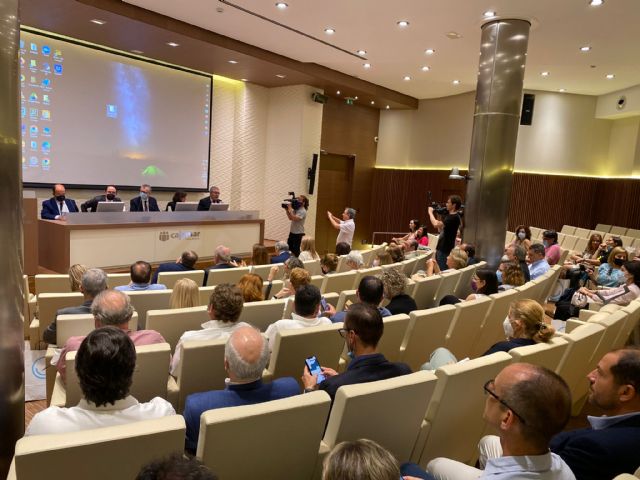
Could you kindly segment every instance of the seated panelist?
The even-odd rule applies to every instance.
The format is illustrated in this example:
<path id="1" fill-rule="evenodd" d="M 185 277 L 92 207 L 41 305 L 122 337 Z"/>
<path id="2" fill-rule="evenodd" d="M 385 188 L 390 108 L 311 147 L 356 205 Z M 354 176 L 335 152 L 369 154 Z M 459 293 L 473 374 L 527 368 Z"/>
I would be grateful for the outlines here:
<path id="1" fill-rule="evenodd" d="M 212 186 L 209 190 L 210 194 L 207 197 L 200 199 L 197 209 L 199 211 L 208 211 L 212 203 L 224 203 L 220 198 L 220 190 L 217 186 Z"/>
<path id="2" fill-rule="evenodd" d="M 95 212 L 97 208 L 99 202 L 121 202 L 120 198 L 115 195 L 117 195 L 117 191 L 116 187 L 112 185 L 108 185 L 105 190 L 105 194 L 97 196 L 83 203 L 81 207 L 82 212 Z"/>
<path id="3" fill-rule="evenodd" d="M 56 220 L 61 218 L 61 215 L 64 219 L 64 214 L 69 213 L 77 212 L 79 211 L 75 201 L 71 199 L 67 199 L 65 196 L 65 186 L 61 184 L 57 184 L 52 188 L 53 196 L 50 200 L 43 201 L 41 213 L 41 218 L 43 219 Z"/>
<path id="4" fill-rule="evenodd" d="M 151 192 L 151 186 L 147 184 L 143 184 L 140 188 L 139 196 L 135 197 L 130 200 L 130 212 L 139 212 L 160 211 L 157 202 L 155 198 L 150 196 Z"/>

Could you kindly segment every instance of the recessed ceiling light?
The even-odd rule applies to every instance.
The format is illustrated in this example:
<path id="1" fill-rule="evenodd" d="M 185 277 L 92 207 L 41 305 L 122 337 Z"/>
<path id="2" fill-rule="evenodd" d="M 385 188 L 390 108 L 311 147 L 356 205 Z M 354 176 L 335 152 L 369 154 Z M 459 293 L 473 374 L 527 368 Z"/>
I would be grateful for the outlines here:
<path id="1" fill-rule="evenodd" d="M 335 30 L 336 29 L 328 27 L 330 28 L 325 28 L 324 33 L 325 31 L 325 33 L 330 35 L 335 33 Z"/>
<path id="2" fill-rule="evenodd" d="M 589 5 L 592 6 L 601 6 L 604 2 L 604 0 L 590 0 Z"/>
<path id="3" fill-rule="evenodd" d="M 407 27 L 409 24 L 409 22 L 405 20 L 401 20 L 397 22 L 397 25 L 400 27 Z"/>
<path id="4" fill-rule="evenodd" d="M 428 66 L 422 66 L 421 69 L 423 72 L 429 71 L 430 69 L 430 67 Z"/>
<path id="5" fill-rule="evenodd" d="M 167 42 L 166 44 L 171 47 L 178 47 L 179 45 L 178 43 L 174 42 Z"/>
<path id="6" fill-rule="evenodd" d="M 286 75 L 282 74 L 276 74 L 275 76 L 282 79 L 286 78 Z"/>
<path id="7" fill-rule="evenodd" d="M 561 88 L 560 87 L 559 92 L 566 92 L 566 89 L 565 88 Z"/>
<path id="8" fill-rule="evenodd" d="M 341 93 L 341 91 L 339 90 L 335 92 L 337 93 L 335 94 L 340 95 Z"/>
<path id="9" fill-rule="evenodd" d="M 551 74 L 547 71 L 543 71 L 542 73 L 541 71 L 541 76 L 544 77 L 546 77 L 550 75 Z"/>
<path id="10" fill-rule="evenodd" d="M 387 109 L 390 109 L 390 106 L 388 105 L 387 104 L 385 108 Z"/>
<path id="11" fill-rule="evenodd" d="M 452 31 L 445 34 L 446 37 L 452 40 L 454 40 L 462 38 L 462 36 L 461 34 L 457 32 Z"/>
<path id="12" fill-rule="evenodd" d="M 496 12 L 494 11 L 485 11 L 483 14 L 484 17 L 487 18 L 491 18 L 496 16 Z"/>
<path id="13" fill-rule="evenodd" d="M 288 4 L 283 2 L 277 2 L 275 5 L 277 8 L 283 10 L 287 8 L 288 6 Z"/>
<path id="14" fill-rule="evenodd" d="M 248 82 L 248 79 L 244 78 L 241 78 L 241 81 L 244 82 Z"/>
<path id="15" fill-rule="evenodd" d="M 130 51 L 132 52 L 130 53 L 139 54 L 143 54 L 144 52 L 140 50 L 134 49 Z"/>
<path id="16" fill-rule="evenodd" d="M 411 79 L 411 77 L 409 76 L 404 76 L 403 79 L 405 81 L 410 81 Z"/>
<path id="17" fill-rule="evenodd" d="M 583 52 L 587 52 L 591 50 L 591 47 L 589 46 L 583 46 L 579 49 Z"/>
<path id="18" fill-rule="evenodd" d="M 369 63 L 364 63 L 363 66 L 366 70 L 367 69 L 371 68 L 371 64 Z"/>
<path id="19" fill-rule="evenodd" d="M 366 51 L 364 50 L 357 50 L 356 53 L 361 56 L 362 56 L 366 55 Z"/>
<path id="20" fill-rule="evenodd" d="M 370 103 L 372 105 L 376 104 L 374 103 L 376 102 L 372 100 Z"/>
<path id="21" fill-rule="evenodd" d="M 455 85 L 459 85 L 460 83 L 460 81 L 456 79 L 455 81 L 454 79 L 452 83 Z"/>
<path id="22" fill-rule="evenodd" d="M 435 53 L 435 50 L 430 48 L 425 50 L 425 54 L 430 55 L 431 55 Z"/>
<path id="23" fill-rule="evenodd" d="M 607 79 L 611 79 L 615 78 L 615 75 L 613 74 L 607 74 L 606 77 Z"/>
<path id="24" fill-rule="evenodd" d="M 228 63 L 232 64 L 236 64 L 239 62 L 235 60 L 229 60 Z"/>
<path id="25" fill-rule="evenodd" d="M 106 21 L 98 19 L 93 19 L 89 21 L 91 22 L 98 25 L 103 25 L 107 23 Z"/>
<path id="26" fill-rule="evenodd" d="M 358 100 L 358 96 L 356 96 L 355 95 L 354 100 Z"/>

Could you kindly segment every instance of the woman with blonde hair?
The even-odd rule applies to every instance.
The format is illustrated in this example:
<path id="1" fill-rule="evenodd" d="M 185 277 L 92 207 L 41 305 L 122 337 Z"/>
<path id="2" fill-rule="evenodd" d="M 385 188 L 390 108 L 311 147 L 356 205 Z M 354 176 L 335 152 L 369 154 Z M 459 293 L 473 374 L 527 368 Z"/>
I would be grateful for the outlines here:
<path id="1" fill-rule="evenodd" d="M 307 261 L 320 260 L 320 257 L 317 252 L 315 248 L 315 241 L 314 237 L 304 236 L 301 242 L 301 248 L 300 255 L 297 257 L 303 262 Z"/>
<path id="2" fill-rule="evenodd" d="M 191 279 L 187 278 L 181 278 L 174 285 L 170 300 L 170 309 L 183 308 L 187 308 L 199 306 L 200 302 L 199 295 L 199 291 L 197 283 Z"/>
<path id="3" fill-rule="evenodd" d="M 237 285 L 237 287 L 241 289 L 244 301 L 245 302 L 252 302 L 264 300 L 263 289 L 263 280 L 258 274 L 249 273 L 242 276 Z"/>
<path id="4" fill-rule="evenodd" d="M 261 244 L 254 244 L 252 250 L 251 265 L 266 265 L 270 263 L 270 257 L 267 249 L 268 248 Z"/>
<path id="5" fill-rule="evenodd" d="M 73 264 L 69 269 L 68 276 L 69 274 L 70 290 L 72 292 L 79 292 L 82 281 L 82 277 L 89 267 L 82 264 Z"/>
<path id="6" fill-rule="evenodd" d="M 628 252 L 622 247 L 614 247 L 608 256 L 607 262 L 602 264 L 598 269 L 597 275 L 591 273 L 590 278 L 600 287 L 617 287 L 625 283 L 625 276 L 621 269 L 621 268 L 628 260 Z"/>
<path id="7" fill-rule="evenodd" d="M 452 249 L 446 259 L 447 270 L 458 270 L 467 267 L 468 257 L 465 251 L 458 247 Z M 426 263 L 425 273 L 421 276 L 430 276 L 441 273 L 440 267 L 435 259 L 429 259 Z"/>
<path id="8" fill-rule="evenodd" d="M 499 291 L 503 291 L 524 285 L 525 279 L 523 272 L 519 265 L 515 263 L 510 262 L 506 264 L 502 273 L 502 284 L 498 288 Z"/>
<path id="9" fill-rule="evenodd" d="M 277 299 L 286 298 L 295 295 L 295 291 L 301 286 L 311 283 L 311 277 L 308 271 L 304 270 L 306 269 L 296 267 L 292 269 L 286 286 L 277 293 L 274 297 Z"/>

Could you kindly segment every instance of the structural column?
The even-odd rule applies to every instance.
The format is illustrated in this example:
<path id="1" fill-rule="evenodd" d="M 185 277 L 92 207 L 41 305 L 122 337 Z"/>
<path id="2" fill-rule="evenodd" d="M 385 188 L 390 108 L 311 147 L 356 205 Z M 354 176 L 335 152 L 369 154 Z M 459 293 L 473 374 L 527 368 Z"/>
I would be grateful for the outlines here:
<path id="1" fill-rule="evenodd" d="M 22 436 L 24 429 L 24 351 L 22 308 L 22 196 L 20 155 L 19 84 L 18 56 L 19 40 L 18 0 L 1 0 L 0 5 L 0 203 L 2 210 L 0 219 L 0 411 L 0 477 L 5 478 L 13 455 L 15 442 Z"/>
<path id="2" fill-rule="evenodd" d="M 530 23 L 524 20 L 508 19 L 492 21 L 482 26 L 482 31 L 479 68 L 466 198 L 464 241 L 477 244 L 478 256 L 486 259 L 492 267 L 496 267 L 503 252 L 515 155 Z"/>

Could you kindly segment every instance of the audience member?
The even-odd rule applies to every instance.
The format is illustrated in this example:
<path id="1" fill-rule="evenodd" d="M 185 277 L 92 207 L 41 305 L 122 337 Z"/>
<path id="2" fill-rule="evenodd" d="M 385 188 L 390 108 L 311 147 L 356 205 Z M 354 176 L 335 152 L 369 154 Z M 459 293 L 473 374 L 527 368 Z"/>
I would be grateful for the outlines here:
<path id="1" fill-rule="evenodd" d="M 308 236 L 303 236 L 301 244 L 301 251 L 298 257 L 303 262 L 307 261 L 320 260 L 320 256 L 318 254 L 316 250 L 315 243 L 315 238 Z"/>
<path id="2" fill-rule="evenodd" d="M 526 261 L 527 251 L 520 245 L 510 245 L 505 249 L 505 253 L 501 260 L 501 264 L 497 273 L 499 283 L 503 283 L 502 274 L 503 265 L 510 262 L 519 265 L 522 271 L 526 283 L 531 280 L 530 275 L 529 267 Z"/>
<path id="3" fill-rule="evenodd" d="M 502 284 L 498 288 L 499 291 L 503 291 L 524 285 L 525 279 L 523 272 L 521 268 L 517 263 L 509 262 L 504 264 L 503 268 L 502 275 Z M 527 271 L 528 274 L 528 268 Z"/>
<path id="4" fill-rule="evenodd" d="M 237 285 L 237 286 L 242 292 L 244 303 L 259 301 L 261 301 L 265 299 L 263 292 L 263 280 L 258 274 L 249 273 L 242 276 Z"/>
<path id="5" fill-rule="evenodd" d="M 354 221 L 356 214 L 356 210 L 348 207 L 344 209 L 341 220 L 335 217 L 331 212 L 327 211 L 328 218 L 332 226 L 339 231 L 336 241 L 336 245 L 342 242 L 346 243 L 351 247 L 355 230 L 355 225 Z"/>
<path id="6" fill-rule="evenodd" d="M 165 210 L 166 211 L 175 211 L 176 209 L 176 204 L 179 203 L 186 202 L 187 197 L 187 193 L 183 191 L 178 191 L 174 193 L 174 194 L 171 201 L 167 203 Z"/>
<path id="7" fill-rule="evenodd" d="M 395 263 L 392 258 L 389 252 L 389 247 L 385 247 L 385 248 L 379 251 L 376 255 L 376 257 L 373 262 L 373 267 L 388 265 Z"/>
<path id="8" fill-rule="evenodd" d="M 625 283 L 625 276 L 621 269 L 621 268 L 628 260 L 628 253 L 623 247 L 614 247 L 609 254 L 607 262 L 599 266 L 597 275 L 594 274 L 592 269 L 590 269 L 590 278 L 600 287 L 616 287 Z"/>
<path id="9" fill-rule="evenodd" d="M 515 232 L 515 238 L 511 244 L 506 246 L 519 246 L 523 248 L 526 253 L 532 244 L 531 237 L 532 235 L 529 227 L 524 225 L 517 225 Z"/>
<path id="10" fill-rule="evenodd" d="M 401 262 L 405 260 L 404 253 L 403 249 L 400 246 L 392 244 L 385 248 L 387 249 L 386 250 L 390 255 L 392 262 L 390 263 L 397 263 Z"/>
<path id="11" fill-rule="evenodd" d="M 279 292 L 274 295 L 274 299 L 278 299 L 287 298 L 295 295 L 295 293 L 301 286 L 310 284 L 311 278 L 309 272 L 302 268 L 296 267 L 291 270 L 288 280 L 285 280 L 285 286 Z"/>
<path id="12" fill-rule="evenodd" d="M 187 428 L 186 435 L 186 450 L 192 454 L 196 451 L 200 427 L 200 416 L 206 411 L 219 408 L 254 404 L 289 397 L 300 393 L 300 388 L 297 381 L 291 377 L 286 377 L 275 379 L 268 383 L 263 383 L 262 376 L 264 370 L 269 362 L 270 354 L 268 342 L 258 330 L 251 326 L 246 325 L 238 328 L 231 334 L 226 343 L 225 350 L 224 366 L 228 376 L 225 389 L 192 394 L 187 397 L 184 411 L 184 415 Z"/>
<path id="13" fill-rule="evenodd" d="M 415 239 L 416 232 L 419 227 L 420 229 L 420 221 L 417 219 L 412 219 L 409 223 L 409 232 L 405 235 L 401 237 L 392 237 L 392 241 L 398 244 L 408 240 Z"/>
<path id="14" fill-rule="evenodd" d="M 135 480 L 218 480 L 218 477 L 206 466 L 194 457 L 187 457 L 181 452 L 177 452 L 167 457 L 153 461 L 142 467 Z"/>
<path id="15" fill-rule="evenodd" d="M 229 337 L 235 329 L 244 326 L 249 326 L 246 322 L 237 322 L 243 309 L 243 300 L 242 293 L 238 287 L 228 284 L 219 284 L 213 291 L 210 297 L 208 309 L 208 314 L 211 321 L 206 322 L 201 325 L 202 329 L 189 331 L 185 332 L 178 341 L 172 360 L 171 369 L 171 375 L 176 376 L 179 368 L 182 346 L 185 342 L 193 340 L 212 340 L 221 338 L 225 339 Z"/>
<path id="16" fill-rule="evenodd" d="M 464 251 L 457 247 L 452 249 L 446 258 L 446 270 L 452 269 L 457 270 L 461 269 L 467 266 L 468 257 Z M 441 269 L 439 263 L 433 259 L 426 260 L 425 268 L 426 266 L 425 275 L 426 277 L 441 273 Z"/>
<path id="17" fill-rule="evenodd" d="M 378 309 L 381 317 L 391 316 L 391 312 L 387 308 L 379 307 L 384 295 L 384 287 L 381 279 L 374 276 L 364 276 L 361 280 L 356 291 L 356 295 L 359 302 L 360 303 L 366 304 Z M 336 323 L 343 322 L 351 307 L 346 310 L 333 314 L 335 310 L 331 305 L 330 307 L 331 315 L 331 322 Z"/>
<path id="18" fill-rule="evenodd" d="M 498 282 L 496 272 L 488 268 L 480 268 L 475 271 L 471 281 L 471 287 L 474 293 L 467 296 L 466 300 L 475 300 L 498 292 Z"/>
<path id="19" fill-rule="evenodd" d="M 176 281 L 174 285 L 170 299 L 170 307 L 171 309 L 196 307 L 200 305 L 199 290 L 198 284 L 190 278 L 183 278 Z"/>
<path id="20" fill-rule="evenodd" d="M 215 250 L 214 255 L 214 265 L 206 269 L 203 282 L 203 286 L 207 286 L 208 276 L 210 270 L 226 269 L 230 268 L 234 268 L 238 266 L 236 262 L 232 260 L 231 253 L 231 249 L 223 245 L 218 245 Z"/>
<path id="21" fill-rule="evenodd" d="M 216 186 L 211 186 L 209 190 L 209 196 L 200 199 L 198 204 L 197 211 L 206 211 L 210 210 L 211 204 L 225 203 L 220 199 L 220 189 Z"/>
<path id="22" fill-rule="evenodd" d="M 80 291 L 83 293 L 84 301 L 81 305 L 73 307 L 68 307 L 60 309 L 56 312 L 56 317 L 51 324 L 47 327 L 43 333 L 43 340 L 49 344 L 57 345 L 57 318 L 59 315 L 80 314 L 86 314 L 91 313 L 91 306 L 94 299 L 99 293 L 107 289 L 107 275 L 102 269 L 88 269 L 82 276 Z M 70 272 L 70 282 L 74 282 L 71 279 L 71 269 Z M 74 279 L 76 274 L 74 272 Z"/>
<path id="23" fill-rule="evenodd" d="M 360 303 L 351 306 L 345 317 L 344 328 L 340 329 L 340 333 L 345 340 L 349 356 L 353 359 L 348 365 L 345 371 L 339 374 L 333 369 L 323 367 L 322 372 L 326 378 L 322 383 L 317 384 L 317 375 L 311 375 L 306 366 L 303 371 L 302 382 L 305 388 L 305 393 L 319 389 L 327 392 L 333 399 L 340 386 L 345 385 L 363 383 L 381 380 L 411 373 L 411 369 L 406 364 L 389 362 L 382 354 L 377 352 L 377 345 L 383 334 L 384 326 L 379 310 L 366 303 Z"/>
<path id="24" fill-rule="evenodd" d="M 150 196 L 152 189 L 149 184 L 141 184 L 139 196 L 135 197 L 130 200 L 130 212 L 143 212 L 160 211 L 157 202 L 155 198 Z"/>
<path id="25" fill-rule="evenodd" d="M 326 253 L 321 259 L 321 270 L 324 275 L 328 275 L 336 272 L 337 267 L 338 263 L 338 257 L 336 254 Z"/>
<path id="26" fill-rule="evenodd" d="M 53 197 L 48 200 L 43 201 L 42 205 L 41 216 L 42 219 L 53 220 L 64 220 L 67 213 L 73 213 L 79 211 L 75 201 L 71 199 L 66 198 L 65 193 L 66 193 L 65 186 L 61 184 L 55 184 L 52 189 Z"/>
<path id="27" fill-rule="evenodd" d="M 364 268 L 364 262 L 363 257 L 360 251 L 356 250 L 351 250 L 346 256 L 345 263 L 349 270 L 358 270 Z"/>
<path id="28" fill-rule="evenodd" d="M 277 254 L 272 257 L 270 263 L 274 264 L 279 263 L 283 263 L 290 258 L 291 254 L 289 250 L 289 245 L 284 241 L 278 241 L 275 245 L 275 253 Z"/>
<path id="29" fill-rule="evenodd" d="M 421 250 L 428 250 L 429 240 L 429 239 L 428 235 L 426 231 L 426 227 L 422 226 L 420 226 L 417 230 L 415 235 L 415 239 L 418 243 L 418 249 Z"/>
<path id="30" fill-rule="evenodd" d="M 174 262 L 163 263 L 159 265 L 152 278 L 152 284 L 157 284 L 159 274 L 163 272 L 173 272 L 190 271 L 194 270 L 199 257 L 195 251 L 189 250 L 182 252 L 181 256 Z"/>
<path id="31" fill-rule="evenodd" d="M 81 264 L 73 264 L 69 269 L 68 273 L 69 277 L 70 289 L 71 292 L 77 292 L 81 291 L 82 278 L 84 273 L 90 268 L 86 266 Z"/>
<path id="32" fill-rule="evenodd" d="M 575 263 L 586 263 L 590 265 L 596 266 L 601 265 L 597 257 L 597 253 L 599 248 L 602 243 L 602 236 L 598 233 L 594 233 L 590 236 L 586 247 L 582 254 L 574 254 L 569 258 Z"/>
<path id="33" fill-rule="evenodd" d="M 539 277 L 545 274 L 550 268 L 549 264 L 545 258 L 545 249 L 543 245 L 539 243 L 535 243 L 530 246 L 528 253 L 529 258 L 530 262 L 529 268 L 530 280 L 534 280 Z"/>
<path id="34" fill-rule="evenodd" d="M 464 251 L 467 255 L 468 259 L 467 261 L 467 265 L 473 265 L 479 263 L 479 261 L 475 256 L 476 252 L 476 248 L 474 244 L 468 243 L 464 243 L 460 245 L 460 249 Z"/>
<path id="35" fill-rule="evenodd" d="M 382 271 L 377 277 L 382 281 L 383 285 L 384 296 L 389 302 L 385 307 L 392 315 L 403 314 L 408 314 L 413 311 L 418 309 L 415 300 L 410 296 L 405 293 L 407 278 L 405 274 L 394 268 L 390 268 Z"/>
<path id="36" fill-rule="evenodd" d="M 260 265 L 267 265 L 271 263 L 270 258 L 267 247 L 261 244 L 254 244 L 252 248 L 252 252 L 251 265 L 257 266 Z"/>
<path id="37" fill-rule="evenodd" d="M 324 459 L 323 464 L 322 480 L 396 480 L 401 479 L 398 463 L 393 455 L 374 441 L 366 439 L 361 439 L 353 441 L 347 441 L 337 444 Z"/>
<path id="38" fill-rule="evenodd" d="M 351 246 L 349 243 L 343 242 L 338 242 L 336 245 L 335 255 L 340 256 L 347 255 L 351 250 Z"/>
<path id="39" fill-rule="evenodd" d="M 130 272 L 131 282 L 126 285 L 116 286 L 114 290 L 123 291 L 135 291 L 158 290 L 166 290 L 166 285 L 156 283 L 154 284 L 150 283 L 151 279 L 151 265 L 145 261 L 138 261 L 130 266 Z"/>
<path id="40" fill-rule="evenodd" d="M 111 326 L 116 327 L 124 331 L 136 346 L 165 343 L 164 339 L 161 334 L 153 330 L 132 330 L 128 327 L 134 311 L 127 294 L 114 290 L 102 290 L 95 298 L 91 306 L 91 313 L 94 318 L 95 328 Z M 56 366 L 63 382 L 66 380 L 66 353 L 77 350 L 85 337 L 81 336 L 72 336 L 65 343 L 59 354 L 53 357 L 51 364 Z"/>
<path id="41" fill-rule="evenodd" d="M 74 432 L 89 429 L 125 424 L 137 421 L 174 415 L 175 411 L 169 402 L 157 396 L 147 403 L 140 403 L 129 394 L 136 362 L 136 353 L 134 344 L 124 331 L 115 327 L 104 327 L 92 331 L 80 344 L 75 359 L 75 367 L 83 397 L 77 406 L 68 408 L 50 407 L 34 416 L 27 429 L 25 435 L 36 435 Z"/>
<path id="42" fill-rule="evenodd" d="M 547 230 L 543 232 L 543 242 L 545 249 L 545 257 L 549 265 L 556 265 L 559 261 L 561 256 L 562 250 L 559 244 L 557 243 L 558 239 L 558 235 L 556 231 L 552 230 Z"/>
<path id="43" fill-rule="evenodd" d="M 596 266 L 606 263 L 611 252 L 613 248 L 618 247 L 623 247 L 623 243 L 620 237 L 615 235 L 611 235 L 606 238 L 605 242 L 600 244 L 597 253 L 599 263 L 596 263 Z"/>

